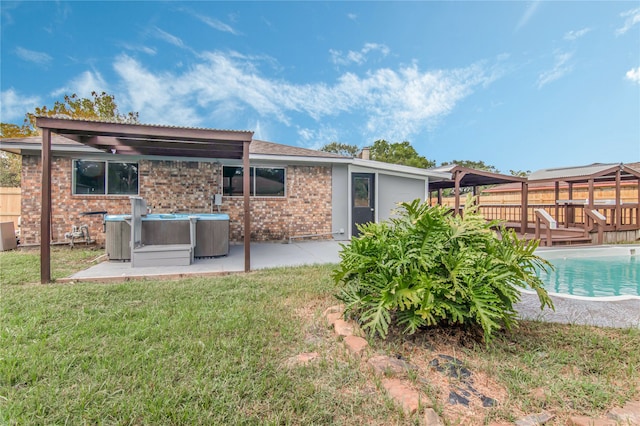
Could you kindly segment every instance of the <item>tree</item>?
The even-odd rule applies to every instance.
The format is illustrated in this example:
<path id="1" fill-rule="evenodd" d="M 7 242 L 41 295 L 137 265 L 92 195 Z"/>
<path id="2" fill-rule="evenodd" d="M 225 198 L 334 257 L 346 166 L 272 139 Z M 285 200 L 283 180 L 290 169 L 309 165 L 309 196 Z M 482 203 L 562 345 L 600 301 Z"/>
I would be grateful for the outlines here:
<path id="1" fill-rule="evenodd" d="M 324 145 L 320 150 L 320 151 L 333 153 L 345 156 L 356 157 L 360 151 L 360 149 L 358 146 L 337 142 L 333 142 Z"/>
<path id="2" fill-rule="evenodd" d="M 382 139 L 374 142 L 370 152 L 371 159 L 374 160 L 388 163 L 406 165 L 421 168 L 429 168 L 435 166 L 435 162 L 428 159 L 418 154 L 408 141 L 392 143 L 390 143 Z"/>
<path id="3" fill-rule="evenodd" d="M 56 101 L 51 109 L 46 106 L 40 107 L 36 107 L 34 113 L 26 113 L 25 125 L 37 132 L 36 121 L 36 116 L 45 116 L 50 117 L 58 115 L 63 115 L 69 118 L 113 121 L 121 123 L 138 123 L 139 112 L 129 112 L 125 114 L 121 114 L 118 109 L 114 96 L 103 92 L 99 94 L 95 91 L 91 93 L 92 99 L 79 97 L 75 93 L 71 95 L 64 95 L 64 102 Z"/>
<path id="4" fill-rule="evenodd" d="M 56 101 L 51 109 L 45 106 L 35 108 L 34 112 L 27 112 L 22 126 L 9 123 L 0 123 L 0 138 L 13 138 L 35 136 L 40 133 L 36 125 L 36 116 L 53 116 L 62 115 L 69 118 L 113 121 L 123 123 L 138 123 L 139 114 L 135 112 L 129 112 L 123 115 L 119 112 L 114 96 L 103 92 L 99 94 L 95 91 L 91 93 L 92 99 L 79 97 L 75 94 L 65 95 L 63 101 Z M 0 153 L 0 162 L 2 166 L 0 173 L 0 185 L 5 186 L 20 186 L 21 164 L 19 156 L 6 153 Z"/>
<path id="5" fill-rule="evenodd" d="M 482 170 L 487 171 L 494 173 L 501 173 L 495 166 L 485 164 L 484 161 L 459 160 L 453 160 L 448 162 L 442 162 L 440 166 L 455 164 L 462 167 L 470 168 L 478 170 Z"/>
<path id="6" fill-rule="evenodd" d="M 21 157 L 15 154 L 4 152 L 0 152 L 0 187 L 20 187 L 21 177 Z"/>
<path id="7" fill-rule="evenodd" d="M 34 136 L 38 134 L 32 128 L 26 124 L 24 124 L 21 126 L 9 123 L 0 123 L 0 138 L 17 138 L 29 136 Z"/>
<path id="8" fill-rule="evenodd" d="M 524 171 L 520 170 L 509 170 L 509 171 L 512 176 L 527 177 L 532 172 L 529 170 Z"/>

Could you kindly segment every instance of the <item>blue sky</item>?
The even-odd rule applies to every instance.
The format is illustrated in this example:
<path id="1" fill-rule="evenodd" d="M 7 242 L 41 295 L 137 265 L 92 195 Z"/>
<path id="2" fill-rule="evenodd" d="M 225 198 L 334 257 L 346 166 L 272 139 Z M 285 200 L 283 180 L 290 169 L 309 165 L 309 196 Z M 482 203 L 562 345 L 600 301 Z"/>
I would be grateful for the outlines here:
<path id="1" fill-rule="evenodd" d="M 640 162 L 640 1 L 424 2 L 15 2 L 1 1 L 1 121 L 21 124 L 24 113 L 73 93 L 88 97 L 93 90 L 114 94 L 121 112 L 138 111 L 144 123 L 255 131 L 255 138 L 316 149 L 333 140 L 365 147 L 380 138 L 393 142 L 409 140 L 419 153 L 439 163 L 455 159 L 482 160 L 504 172 L 600 162 Z"/>

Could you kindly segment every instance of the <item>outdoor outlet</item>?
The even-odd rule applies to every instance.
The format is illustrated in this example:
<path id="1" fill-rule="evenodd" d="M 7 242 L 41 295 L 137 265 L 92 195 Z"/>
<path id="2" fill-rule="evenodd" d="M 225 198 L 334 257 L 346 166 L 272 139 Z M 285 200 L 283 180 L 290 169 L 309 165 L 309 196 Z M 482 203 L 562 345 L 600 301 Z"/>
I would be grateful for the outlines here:
<path id="1" fill-rule="evenodd" d="M 340 228 L 339 231 L 340 234 L 344 234 L 345 232 L 344 228 Z"/>

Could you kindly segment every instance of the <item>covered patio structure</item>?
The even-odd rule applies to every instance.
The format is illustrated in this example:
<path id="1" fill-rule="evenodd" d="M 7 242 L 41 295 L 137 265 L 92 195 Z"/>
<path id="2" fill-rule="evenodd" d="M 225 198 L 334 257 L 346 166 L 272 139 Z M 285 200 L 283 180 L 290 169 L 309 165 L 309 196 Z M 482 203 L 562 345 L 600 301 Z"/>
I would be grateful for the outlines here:
<path id="1" fill-rule="evenodd" d="M 640 171 L 621 164 L 594 164 L 585 166 L 549 169 L 545 169 L 534 172 L 527 178 L 532 185 L 552 184 L 554 189 L 553 205 L 539 207 L 551 209 L 550 213 L 556 222 L 566 229 L 571 227 L 583 229 L 586 234 L 595 229 L 598 231 L 597 243 L 604 243 L 603 232 L 609 232 L 620 233 L 629 231 L 636 232 L 640 229 Z M 637 181 L 636 199 L 629 202 L 623 202 L 621 184 L 625 181 Z M 599 197 L 597 193 L 600 188 L 613 188 L 613 198 L 607 198 Z M 585 185 L 587 189 L 585 198 L 575 196 L 576 188 L 581 188 L 583 195 Z"/>
<path id="2" fill-rule="evenodd" d="M 518 176 L 512 176 L 481 170 L 473 169 L 453 164 L 432 169 L 434 171 L 451 173 L 451 180 L 430 183 L 429 188 L 430 191 L 437 191 L 437 204 L 443 204 L 443 189 L 453 189 L 454 201 L 454 214 L 461 214 L 461 203 L 460 198 L 462 194 L 462 188 L 472 188 L 472 193 L 475 197 L 479 195 L 479 188 L 485 186 L 511 183 L 520 184 L 522 193 L 522 206 L 519 219 L 519 223 L 521 232 L 525 233 L 528 226 L 528 209 L 527 200 L 528 182 L 526 178 Z"/>
<path id="3" fill-rule="evenodd" d="M 534 172 L 527 177 L 509 176 L 452 165 L 441 167 L 433 170 L 451 173 L 451 181 L 435 182 L 430 184 L 430 191 L 438 190 L 438 204 L 446 203 L 442 196 L 442 189 L 450 188 L 454 189 L 452 206 L 455 213 L 460 213 L 462 188 L 472 187 L 474 195 L 480 195 L 479 186 L 500 185 L 484 194 L 479 201 L 481 213 L 488 219 L 505 220 L 507 225 L 528 238 L 543 238 L 543 245 L 598 243 L 625 241 L 634 241 L 640 238 L 640 189 L 627 189 L 623 198 L 623 182 L 630 182 L 625 186 L 640 188 L 640 170 L 620 163 L 616 164 L 594 164 L 585 166 L 545 169 Z M 538 190 L 542 187 L 553 187 L 553 194 L 546 193 L 547 201 L 542 202 L 539 194 L 532 195 L 532 189 Z M 498 193 L 508 189 L 510 197 L 500 199 Z"/>
<path id="4" fill-rule="evenodd" d="M 147 157 L 182 158 L 242 159 L 244 170 L 249 170 L 249 147 L 253 137 L 253 132 L 136 124 L 82 120 L 53 117 L 37 117 L 36 124 L 42 131 L 41 219 L 40 223 L 41 283 L 51 282 L 50 248 L 51 224 L 51 135 L 54 133 L 108 153 L 128 156 Z M 250 271 L 250 243 L 251 229 L 250 206 L 250 186 L 249 173 L 243 173 L 243 200 L 244 272 Z"/>

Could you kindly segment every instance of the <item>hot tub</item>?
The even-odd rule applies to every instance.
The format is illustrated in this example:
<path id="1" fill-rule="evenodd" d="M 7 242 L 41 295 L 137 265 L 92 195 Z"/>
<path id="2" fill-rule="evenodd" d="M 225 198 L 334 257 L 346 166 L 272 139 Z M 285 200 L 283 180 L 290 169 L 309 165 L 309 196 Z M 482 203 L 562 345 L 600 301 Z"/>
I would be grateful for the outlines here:
<path id="1" fill-rule="evenodd" d="M 212 257 L 229 255 L 229 216 L 225 214 L 214 214 L 198 213 L 196 214 L 149 214 L 142 217 L 142 243 L 146 245 L 183 244 L 189 244 L 189 217 L 197 217 L 196 234 L 195 257 Z M 104 215 L 106 234 L 106 251 L 110 260 L 130 260 L 131 256 L 130 242 L 131 238 L 131 227 L 126 221 L 131 215 Z"/>

